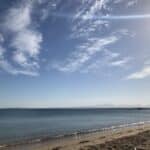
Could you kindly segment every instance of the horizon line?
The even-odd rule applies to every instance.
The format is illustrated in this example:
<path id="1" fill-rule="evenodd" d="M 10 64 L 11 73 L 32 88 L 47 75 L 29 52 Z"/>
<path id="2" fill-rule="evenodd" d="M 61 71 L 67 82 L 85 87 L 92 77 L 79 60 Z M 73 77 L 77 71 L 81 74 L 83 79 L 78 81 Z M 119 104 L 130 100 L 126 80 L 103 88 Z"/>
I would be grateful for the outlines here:
<path id="1" fill-rule="evenodd" d="M 150 105 L 144 106 L 134 106 L 130 105 L 132 106 L 110 106 L 106 107 L 108 106 L 104 107 L 99 106 L 101 107 L 91 107 L 93 106 L 89 107 L 91 106 L 87 107 L 85 106 L 77 107 L 1 107 L 0 110 L 3 109 L 109 109 L 116 108 L 114 109 L 124 108 L 128 108 L 126 109 L 131 108 L 146 108 L 150 109 Z"/>

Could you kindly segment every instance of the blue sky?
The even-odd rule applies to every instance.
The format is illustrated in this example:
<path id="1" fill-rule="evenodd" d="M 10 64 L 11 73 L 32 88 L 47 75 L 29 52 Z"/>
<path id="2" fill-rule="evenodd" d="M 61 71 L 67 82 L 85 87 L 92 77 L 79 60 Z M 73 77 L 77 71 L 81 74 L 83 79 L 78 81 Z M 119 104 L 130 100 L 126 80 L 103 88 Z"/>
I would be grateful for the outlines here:
<path id="1" fill-rule="evenodd" d="M 111 105 L 150 105 L 150 96 L 149 92 L 150 86 L 150 28 L 150 0 L 11 0 L 1 0 L 0 3 L 0 107 L 69 107 L 88 106 Z"/>

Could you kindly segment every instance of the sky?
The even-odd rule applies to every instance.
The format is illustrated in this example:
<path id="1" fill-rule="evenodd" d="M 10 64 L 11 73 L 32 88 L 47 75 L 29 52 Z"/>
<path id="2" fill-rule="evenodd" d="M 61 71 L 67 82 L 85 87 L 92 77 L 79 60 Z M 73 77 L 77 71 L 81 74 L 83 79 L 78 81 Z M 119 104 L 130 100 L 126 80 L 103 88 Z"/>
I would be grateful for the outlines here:
<path id="1" fill-rule="evenodd" d="M 150 105 L 150 40 L 150 0 L 1 0 L 0 3 L 0 108 L 11 107 L 76 107 L 116 106 L 137 105 L 143 106 Z"/>

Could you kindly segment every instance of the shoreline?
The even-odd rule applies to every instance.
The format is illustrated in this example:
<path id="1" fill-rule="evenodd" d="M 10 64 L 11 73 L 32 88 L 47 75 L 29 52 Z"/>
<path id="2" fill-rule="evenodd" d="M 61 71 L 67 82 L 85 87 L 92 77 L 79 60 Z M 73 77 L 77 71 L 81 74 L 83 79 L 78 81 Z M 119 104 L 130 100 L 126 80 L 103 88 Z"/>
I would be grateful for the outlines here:
<path id="1" fill-rule="evenodd" d="M 95 143 L 103 143 L 106 141 L 112 140 L 114 138 L 121 138 L 121 137 L 134 135 L 140 132 L 144 132 L 145 131 L 150 130 L 150 122 L 148 121 L 146 122 L 141 122 L 129 124 L 120 125 L 116 126 L 108 127 L 110 128 L 95 129 L 83 132 L 83 131 L 70 134 L 62 135 L 51 137 L 50 136 L 41 138 L 31 139 L 26 140 L 10 144 L 1 144 L 0 146 L 0 150 L 18 150 L 22 148 L 23 148 L 26 150 L 35 150 L 33 149 L 40 150 L 55 150 L 55 148 L 58 149 L 67 149 L 69 150 L 69 146 L 74 147 L 73 149 L 80 149 L 81 146 L 85 146 L 88 144 Z M 101 140 L 97 140 L 97 138 L 99 139 Z"/>

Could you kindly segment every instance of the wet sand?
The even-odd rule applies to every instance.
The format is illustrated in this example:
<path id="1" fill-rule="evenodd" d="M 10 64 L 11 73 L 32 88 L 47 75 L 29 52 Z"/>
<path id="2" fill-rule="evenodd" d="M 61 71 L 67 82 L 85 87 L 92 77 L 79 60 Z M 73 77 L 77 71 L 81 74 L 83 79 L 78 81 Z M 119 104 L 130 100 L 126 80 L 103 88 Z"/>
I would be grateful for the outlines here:
<path id="1" fill-rule="evenodd" d="M 128 127 L 122 127 L 108 130 L 99 132 L 88 133 L 86 134 L 76 135 L 69 137 L 61 137 L 57 139 L 53 140 L 50 140 L 40 141 L 36 143 L 29 143 L 18 145 L 17 144 L 12 146 L 13 145 L 6 147 L 0 147 L 0 150 L 150 150 L 150 124 L 138 124 L 140 125 L 136 125 Z"/>

